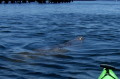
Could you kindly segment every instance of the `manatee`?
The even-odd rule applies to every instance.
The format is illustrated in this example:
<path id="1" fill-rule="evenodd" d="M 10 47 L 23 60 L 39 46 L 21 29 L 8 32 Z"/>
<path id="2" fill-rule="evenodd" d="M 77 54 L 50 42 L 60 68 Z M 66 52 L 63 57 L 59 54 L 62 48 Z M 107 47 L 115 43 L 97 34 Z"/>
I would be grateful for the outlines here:
<path id="1" fill-rule="evenodd" d="M 46 49 L 38 48 L 37 46 L 37 48 L 32 50 L 33 52 L 34 53 L 28 52 L 22 52 L 18 53 L 20 57 L 21 56 L 25 58 L 32 58 L 33 59 L 39 57 L 37 56 L 42 56 L 55 55 L 56 54 L 69 52 L 71 50 L 69 50 L 64 47 L 68 47 L 73 45 L 78 44 L 79 41 L 79 43 L 82 42 L 83 38 L 84 37 L 78 37 L 74 39 L 59 45 Z"/>
<path id="2" fill-rule="evenodd" d="M 45 52 L 56 52 L 60 53 L 69 52 L 69 50 L 64 48 L 66 47 L 74 45 L 72 44 L 77 44 L 78 42 L 82 42 L 83 38 L 84 37 L 78 37 L 74 39 L 59 45 L 53 47 L 48 49 L 36 49 L 32 51 Z"/>

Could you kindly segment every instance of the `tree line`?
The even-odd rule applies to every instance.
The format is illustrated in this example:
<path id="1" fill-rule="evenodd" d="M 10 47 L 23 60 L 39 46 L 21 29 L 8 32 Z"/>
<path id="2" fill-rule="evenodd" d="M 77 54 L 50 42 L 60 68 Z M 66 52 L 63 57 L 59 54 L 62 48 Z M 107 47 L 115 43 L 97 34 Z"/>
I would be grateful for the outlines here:
<path id="1" fill-rule="evenodd" d="M 69 3 L 74 1 L 72 0 L 0 0 L 0 3 L 6 3 L 4 4 L 13 3 L 28 3 L 32 2 L 45 3 Z"/>

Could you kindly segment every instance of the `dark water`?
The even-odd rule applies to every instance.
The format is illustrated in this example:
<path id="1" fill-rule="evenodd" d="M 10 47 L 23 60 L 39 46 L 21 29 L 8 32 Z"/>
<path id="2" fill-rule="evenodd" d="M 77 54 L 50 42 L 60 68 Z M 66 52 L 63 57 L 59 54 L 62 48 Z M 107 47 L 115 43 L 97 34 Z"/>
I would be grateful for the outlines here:
<path id="1" fill-rule="evenodd" d="M 99 65 L 102 63 L 110 64 L 120 68 L 120 30 L 120 2 L 97 2 L 76 2 L 68 4 L 43 4 L 41 5 L 36 3 L 26 4 L 1 4 L 0 7 L 0 79 L 97 79 L 102 69 L 99 68 Z M 116 71 L 117 74 L 120 78 L 120 71 Z M 82 37 L 82 40 L 78 40 L 79 37 Z"/>

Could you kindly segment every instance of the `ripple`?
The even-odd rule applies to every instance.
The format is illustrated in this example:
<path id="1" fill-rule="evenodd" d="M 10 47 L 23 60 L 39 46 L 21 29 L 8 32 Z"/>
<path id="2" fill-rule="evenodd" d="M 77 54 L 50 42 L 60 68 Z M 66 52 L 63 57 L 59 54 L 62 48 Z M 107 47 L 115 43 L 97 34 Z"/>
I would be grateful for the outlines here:
<path id="1" fill-rule="evenodd" d="M 0 45 L 0 50 L 3 50 L 7 48 L 3 45 Z"/>
<path id="2" fill-rule="evenodd" d="M 32 43 L 29 44 L 24 46 L 23 48 L 31 50 L 34 50 L 39 49 L 45 46 L 46 45 L 42 43 L 45 42 L 41 40 L 40 42 L 36 42 Z"/>
<path id="3" fill-rule="evenodd" d="M 20 59 L 12 58 L 5 56 L 0 56 L 0 59 L 4 61 L 11 62 L 20 63 L 24 63 L 25 61 Z"/>
<path id="4" fill-rule="evenodd" d="M 30 35 L 34 36 L 45 36 L 47 34 L 40 32 L 36 33 Z"/>
<path id="5" fill-rule="evenodd" d="M 5 31 L 0 31 L 0 33 L 11 33 L 11 31 L 7 30 L 3 30 Z"/>
<path id="6" fill-rule="evenodd" d="M 55 73 L 49 73 L 45 74 L 47 73 L 35 72 L 31 72 L 26 74 L 36 76 L 42 77 L 40 76 L 52 78 L 54 79 L 55 78 L 59 79 L 64 78 L 74 79 L 74 78 L 62 76 Z"/>
<path id="7" fill-rule="evenodd" d="M 0 26 L 0 29 L 9 28 L 8 26 Z"/>
<path id="8" fill-rule="evenodd" d="M 1 75 L 7 77 L 11 79 L 17 79 L 15 78 L 22 79 L 26 79 L 26 78 L 15 75 Z"/>
<path id="9" fill-rule="evenodd" d="M 66 69 L 66 67 L 61 65 L 53 64 L 45 63 L 47 64 L 43 63 L 33 63 L 30 65 L 34 65 L 39 66 L 37 65 L 50 68 L 59 69 Z"/>
<path id="10" fill-rule="evenodd" d="M 75 59 L 71 56 L 64 55 L 60 54 L 56 54 L 58 55 L 51 55 L 57 58 L 66 59 Z"/>
<path id="11" fill-rule="evenodd" d="M 2 70 L 13 71 L 13 70 L 4 66 L 0 66 L 1 71 Z"/>

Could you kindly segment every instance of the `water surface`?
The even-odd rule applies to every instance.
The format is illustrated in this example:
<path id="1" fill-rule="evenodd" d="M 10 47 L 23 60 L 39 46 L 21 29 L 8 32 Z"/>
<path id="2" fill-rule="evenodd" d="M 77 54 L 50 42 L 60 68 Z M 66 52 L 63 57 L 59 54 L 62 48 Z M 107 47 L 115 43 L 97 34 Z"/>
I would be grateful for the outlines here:
<path id="1" fill-rule="evenodd" d="M 86 79 L 97 79 L 102 69 L 99 68 L 99 65 L 102 63 L 110 64 L 120 68 L 120 61 L 119 63 L 120 57 L 120 36 L 119 38 L 120 32 L 120 2 L 116 2 L 112 1 L 110 2 L 108 1 L 78 2 L 77 1 L 69 4 L 65 3 L 61 4 L 39 4 L 35 3 L 27 4 L 0 4 L 0 63 L 0 78 L 3 79 L 81 79 L 79 78 Z M 79 36 L 83 38 L 82 40 L 78 40 Z M 120 75 L 118 71 L 116 71 L 117 75 Z"/>

